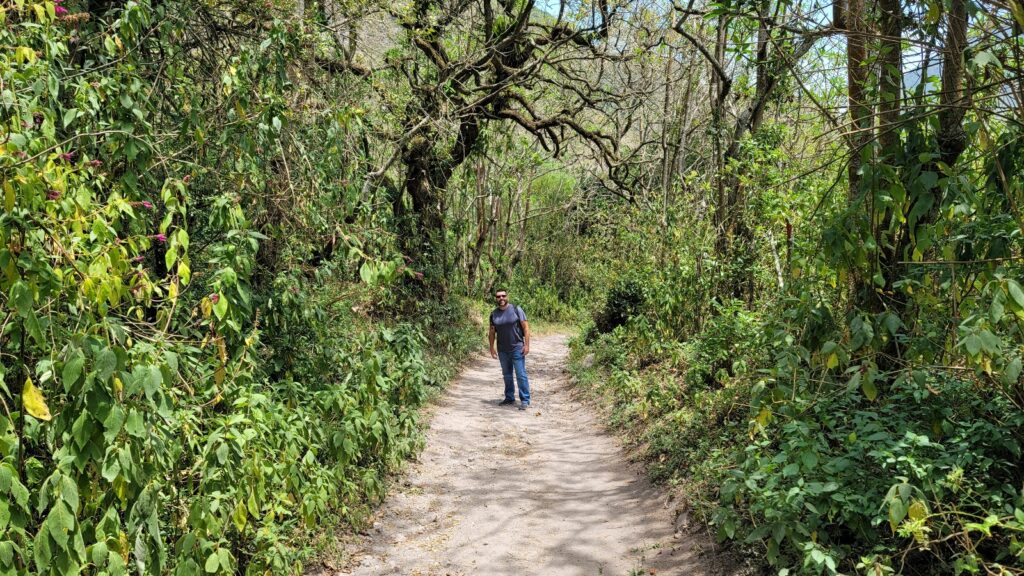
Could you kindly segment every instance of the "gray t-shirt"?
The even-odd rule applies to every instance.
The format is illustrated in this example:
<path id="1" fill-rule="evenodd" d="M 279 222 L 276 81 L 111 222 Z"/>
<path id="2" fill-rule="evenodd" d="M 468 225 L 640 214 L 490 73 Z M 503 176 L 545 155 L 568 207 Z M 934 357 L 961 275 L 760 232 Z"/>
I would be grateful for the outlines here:
<path id="1" fill-rule="evenodd" d="M 505 309 L 495 308 L 490 315 L 490 325 L 495 328 L 497 339 L 497 350 L 503 352 L 509 352 L 517 349 L 522 350 L 524 338 L 520 321 L 527 321 L 525 314 L 518 305 L 510 304 Z"/>

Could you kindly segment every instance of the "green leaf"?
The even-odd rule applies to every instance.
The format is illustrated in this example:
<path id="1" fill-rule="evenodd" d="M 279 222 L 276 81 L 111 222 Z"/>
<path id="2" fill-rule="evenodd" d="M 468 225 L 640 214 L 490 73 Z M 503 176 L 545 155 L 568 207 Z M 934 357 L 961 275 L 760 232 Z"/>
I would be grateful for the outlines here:
<path id="1" fill-rule="evenodd" d="M 65 111 L 63 117 L 63 127 L 66 128 L 72 123 L 79 114 L 79 110 L 76 108 L 70 108 Z"/>
<path id="2" fill-rule="evenodd" d="M 226 315 L 228 307 L 227 297 L 226 299 L 223 294 L 218 294 L 217 302 L 213 304 L 213 310 L 215 314 L 218 319 L 223 320 Z"/>
<path id="3" fill-rule="evenodd" d="M 1005 304 L 1005 295 L 1001 292 L 997 292 L 992 301 L 990 308 L 990 319 L 993 324 L 998 323 L 1003 317 L 1005 313 L 1004 302 Z"/>
<path id="4" fill-rule="evenodd" d="M 935 187 L 938 180 L 938 174 L 932 171 L 925 171 L 920 174 L 919 179 L 921 183 L 925 190 L 929 190 Z"/>
<path id="5" fill-rule="evenodd" d="M 44 346 L 48 343 L 45 340 L 35 311 L 30 309 L 25 318 L 25 322 L 24 324 L 29 334 L 38 345 Z"/>
<path id="6" fill-rule="evenodd" d="M 129 413 L 125 425 L 125 429 L 128 434 L 134 437 L 141 438 L 145 437 L 146 433 L 143 419 L 140 413 L 136 409 L 132 408 Z"/>
<path id="7" fill-rule="evenodd" d="M 109 443 L 114 440 L 124 424 L 126 419 L 124 411 L 120 406 L 115 404 L 111 408 L 103 422 L 105 431 L 104 436 L 105 441 Z"/>
<path id="8" fill-rule="evenodd" d="M 70 533 L 74 528 L 74 517 L 63 503 L 56 503 L 50 512 L 45 523 L 51 536 L 56 544 L 63 550 L 67 550 Z"/>
<path id="9" fill-rule="evenodd" d="M 24 510 L 28 510 L 29 499 L 30 495 L 27 488 L 15 477 L 12 481 L 10 492 L 14 498 L 16 503 Z"/>
<path id="10" fill-rule="evenodd" d="M 97 373 L 97 377 L 100 381 L 104 382 L 110 378 L 116 368 L 117 362 L 117 358 L 114 351 L 108 347 L 102 349 L 98 354 L 96 358 L 95 366 Z"/>
<path id="11" fill-rule="evenodd" d="M 90 557 L 93 563 L 99 567 L 105 567 L 109 553 L 109 550 L 105 542 L 98 542 L 92 546 L 90 553 Z"/>
<path id="12" fill-rule="evenodd" d="M 158 366 L 150 365 L 143 373 L 143 388 L 147 398 L 152 401 L 162 385 L 163 381 L 163 375 Z"/>
<path id="13" fill-rule="evenodd" d="M 207 573 L 213 573 L 217 572 L 220 564 L 220 560 L 217 551 L 213 551 L 208 557 L 205 563 L 204 568 Z"/>
<path id="14" fill-rule="evenodd" d="M 33 554 L 38 573 L 44 574 L 48 572 L 53 555 L 51 550 L 50 541 L 48 530 L 39 530 L 34 539 Z"/>
<path id="15" fill-rule="evenodd" d="M 70 391 L 71 387 L 76 384 L 84 366 L 85 359 L 81 352 L 76 352 L 65 364 L 62 371 L 62 381 L 66 392 Z"/>
<path id="16" fill-rule="evenodd" d="M 240 499 L 237 504 L 233 512 L 232 517 L 233 522 L 236 528 L 240 532 L 244 531 L 248 518 L 246 506 L 243 500 Z"/>
<path id="17" fill-rule="evenodd" d="M 218 550 L 219 559 L 219 563 L 222 568 L 226 571 L 230 570 L 232 563 L 232 558 L 229 551 L 225 547 Z"/>
<path id="18" fill-rule="evenodd" d="M 980 68 L 983 68 L 993 62 L 997 67 L 1000 67 L 1000 62 L 997 56 L 989 50 L 982 50 L 975 54 L 973 60 L 974 64 Z"/>
<path id="19" fill-rule="evenodd" d="M 33 304 L 33 297 L 30 289 L 27 284 L 21 280 L 17 280 L 11 286 L 9 295 L 10 301 L 19 315 L 26 318 L 32 310 Z"/>
<path id="20" fill-rule="evenodd" d="M 1009 362 L 1003 372 L 1003 382 L 1007 385 L 1014 385 L 1018 382 L 1022 369 L 1022 359 L 1018 356 Z"/>
<path id="21" fill-rule="evenodd" d="M 970 356 L 977 356 L 981 350 L 982 344 L 981 338 L 976 334 L 971 334 L 963 340 L 963 345 Z"/>
<path id="22" fill-rule="evenodd" d="M 1010 296 L 1017 305 L 1017 306 L 1024 309 L 1024 291 L 1016 281 L 1011 279 L 1007 281 L 1007 291 Z"/>
<path id="23" fill-rule="evenodd" d="M 988 330 L 982 330 L 979 334 L 983 350 L 988 353 L 991 354 L 998 352 L 1002 343 L 1000 339 Z"/>
<path id="24" fill-rule="evenodd" d="M 903 500 L 898 497 L 891 498 L 888 515 L 890 527 L 892 532 L 895 533 L 899 525 L 906 516 L 907 512 L 907 507 Z"/>
<path id="25" fill-rule="evenodd" d="M 6 541 L 0 543 L 0 567 L 11 567 L 14 555 L 14 547 L 12 542 Z"/>
<path id="26" fill-rule="evenodd" d="M 172 246 L 166 250 L 165 255 L 165 264 L 167 269 L 169 270 L 173 269 L 178 257 L 176 246 Z"/>

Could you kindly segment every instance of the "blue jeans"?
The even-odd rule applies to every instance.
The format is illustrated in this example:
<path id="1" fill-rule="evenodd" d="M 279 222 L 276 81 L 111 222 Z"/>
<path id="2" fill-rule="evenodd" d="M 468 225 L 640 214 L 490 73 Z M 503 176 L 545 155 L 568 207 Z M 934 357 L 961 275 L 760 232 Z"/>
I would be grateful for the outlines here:
<path id="1" fill-rule="evenodd" d="M 507 352 L 499 351 L 497 352 L 504 380 L 504 396 L 506 400 L 514 401 L 513 368 L 515 373 L 515 377 L 518 384 L 520 401 L 524 404 L 529 404 L 530 398 L 529 383 L 525 365 L 525 358 L 521 349 L 516 349 Z"/>

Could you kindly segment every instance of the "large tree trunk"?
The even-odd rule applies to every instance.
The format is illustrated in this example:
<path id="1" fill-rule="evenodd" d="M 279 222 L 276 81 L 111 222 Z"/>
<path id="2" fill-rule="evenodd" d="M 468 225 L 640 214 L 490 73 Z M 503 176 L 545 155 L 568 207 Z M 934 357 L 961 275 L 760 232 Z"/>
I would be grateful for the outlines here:
<path id="1" fill-rule="evenodd" d="M 967 0 L 951 0 L 947 22 L 947 33 L 944 51 L 940 103 L 938 140 L 941 160 L 948 166 L 952 166 L 957 160 L 966 147 L 966 136 L 963 126 L 963 121 L 969 99 L 964 83 L 964 58 L 967 45 L 966 33 L 967 29 Z"/>
<path id="2" fill-rule="evenodd" d="M 850 131 L 848 140 L 850 151 L 848 174 L 849 195 L 851 199 L 858 197 L 860 184 L 861 155 L 871 138 L 871 107 L 866 103 L 868 79 L 867 46 L 867 28 L 865 19 L 864 0 L 848 0 L 843 16 L 847 29 L 848 98 L 850 114 Z"/>
<path id="3" fill-rule="evenodd" d="M 879 0 L 881 39 L 879 89 L 880 93 L 879 116 L 879 142 L 882 156 L 890 159 L 894 158 L 900 142 L 898 127 L 902 95 L 902 8 L 900 0 Z"/>

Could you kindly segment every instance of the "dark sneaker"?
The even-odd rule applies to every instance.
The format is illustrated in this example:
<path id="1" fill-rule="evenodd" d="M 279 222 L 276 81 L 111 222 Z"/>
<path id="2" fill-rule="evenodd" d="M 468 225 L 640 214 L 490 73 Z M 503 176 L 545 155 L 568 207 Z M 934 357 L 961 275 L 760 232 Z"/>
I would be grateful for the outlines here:
<path id="1" fill-rule="evenodd" d="M 509 405 L 514 404 L 515 401 L 511 399 L 504 399 L 497 405 L 501 406 L 505 406 Z"/>
<path id="2" fill-rule="evenodd" d="M 530 404 L 528 402 L 526 403 L 521 403 L 519 406 L 519 410 L 526 410 L 529 408 Z"/>

